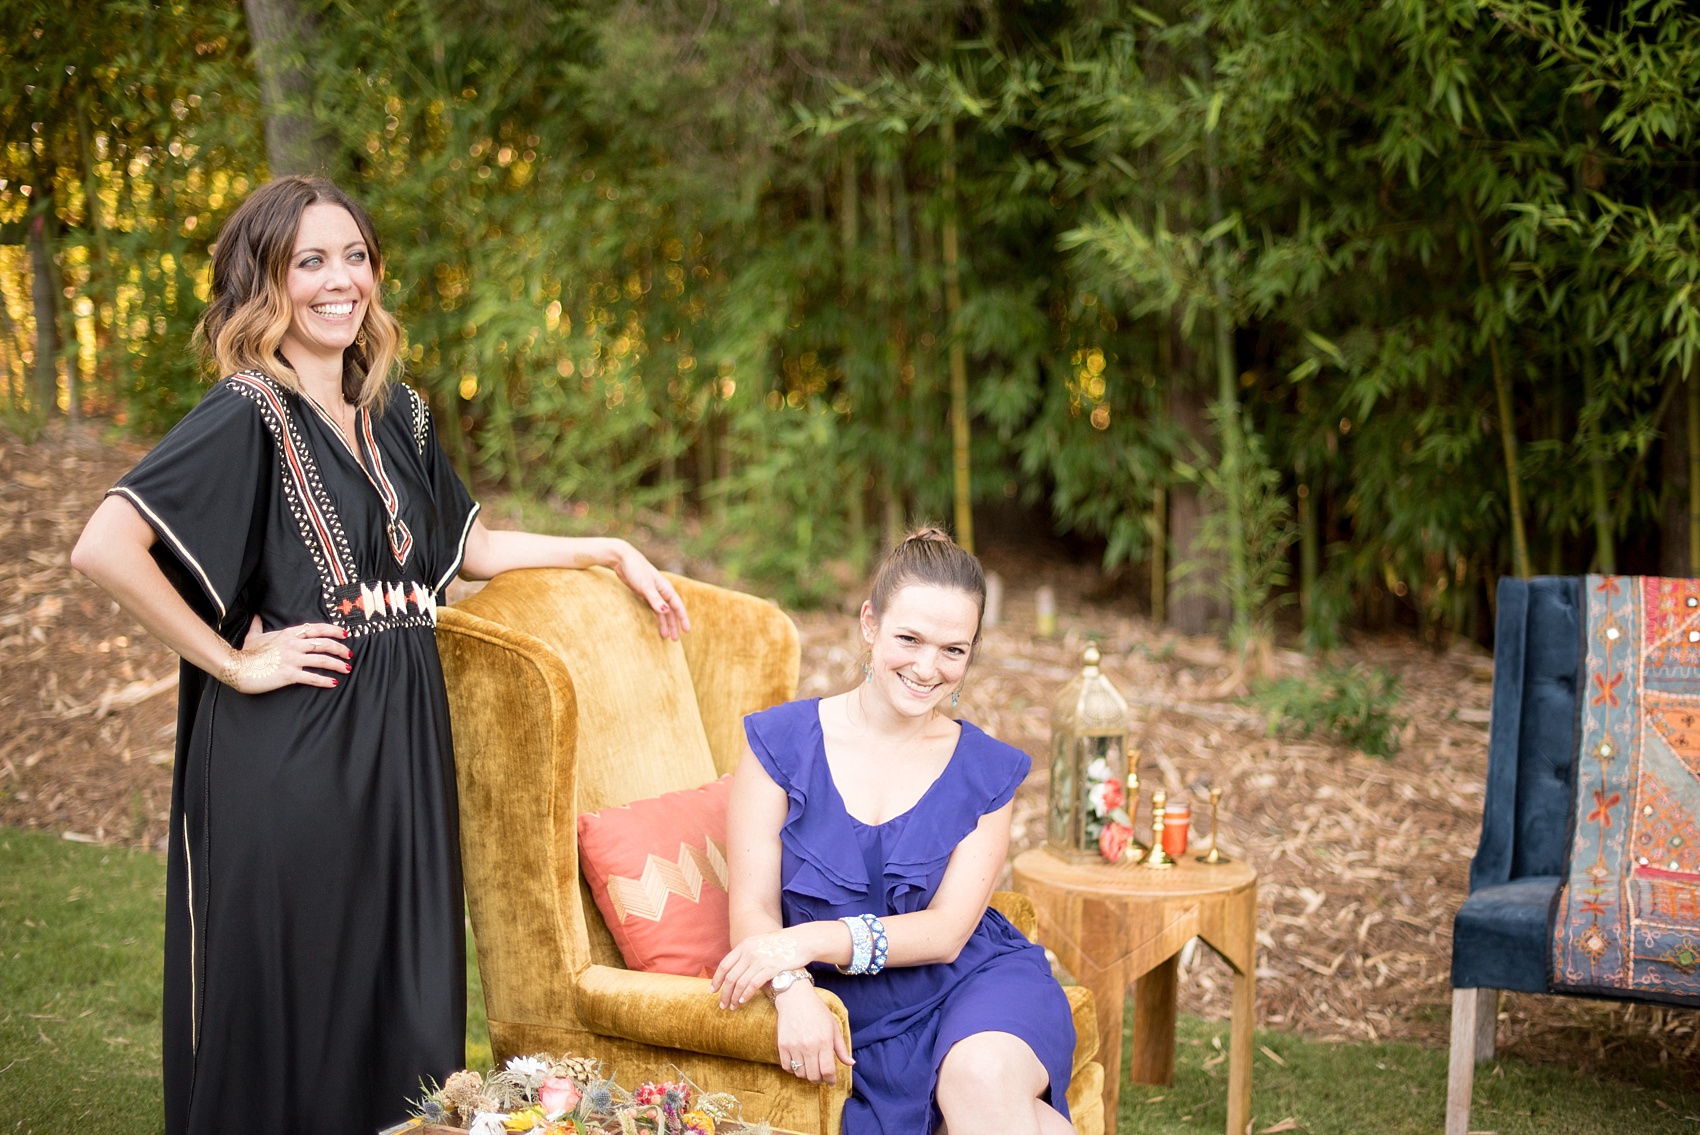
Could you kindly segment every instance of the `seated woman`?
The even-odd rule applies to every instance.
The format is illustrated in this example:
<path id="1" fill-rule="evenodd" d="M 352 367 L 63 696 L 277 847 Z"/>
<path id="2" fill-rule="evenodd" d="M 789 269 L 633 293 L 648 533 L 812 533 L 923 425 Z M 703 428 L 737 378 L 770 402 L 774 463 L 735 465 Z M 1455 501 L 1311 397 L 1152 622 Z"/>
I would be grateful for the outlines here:
<path id="1" fill-rule="evenodd" d="M 783 704 L 745 719 L 749 747 L 734 780 L 728 822 L 732 948 L 713 977 L 723 1008 L 737 1008 L 761 990 L 773 997 L 779 1016 L 779 1060 L 798 1077 L 834 1081 L 836 1059 L 856 1067 L 842 1125 L 846 1135 L 929 1135 L 933 1132 L 1067 1133 L 1066 1094 L 1075 1038 L 1069 1005 L 1041 950 L 987 905 L 1008 850 L 1013 795 L 1030 767 L 1027 755 L 944 713 L 957 700 L 979 636 L 986 584 L 978 561 L 935 528 L 911 534 L 881 565 L 861 614 L 865 682 L 846 694 Z M 837 993 L 848 1009 L 856 1050 L 853 1062 L 833 1017 L 809 986 L 815 981 Z"/>

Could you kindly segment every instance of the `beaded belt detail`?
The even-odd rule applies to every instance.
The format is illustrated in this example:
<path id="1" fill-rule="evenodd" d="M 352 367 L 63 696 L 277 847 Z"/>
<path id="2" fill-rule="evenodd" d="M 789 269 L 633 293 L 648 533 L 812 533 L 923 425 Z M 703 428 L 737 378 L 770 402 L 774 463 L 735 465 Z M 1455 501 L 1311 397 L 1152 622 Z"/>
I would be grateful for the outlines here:
<path id="1" fill-rule="evenodd" d="M 353 637 L 408 626 L 435 626 L 437 621 L 437 602 L 434 593 L 428 585 L 415 581 L 400 582 L 378 580 L 345 585 L 334 590 L 331 614 L 332 621 L 348 630 Z"/>

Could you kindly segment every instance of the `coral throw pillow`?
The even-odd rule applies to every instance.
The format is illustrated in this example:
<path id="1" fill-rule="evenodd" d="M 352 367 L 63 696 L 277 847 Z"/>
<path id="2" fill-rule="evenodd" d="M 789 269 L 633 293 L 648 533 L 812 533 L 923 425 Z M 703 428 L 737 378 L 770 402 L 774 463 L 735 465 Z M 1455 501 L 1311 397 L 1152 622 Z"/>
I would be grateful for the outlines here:
<path id="1" fill-rule="evenodd" d="M 581 866 L 596 903 L 629 969 L 692 976 L 710 976 L 730 948 L 726 857 L 726 817 L 731 775 L 703 786 L 578 815 L 577 823 Z"/>

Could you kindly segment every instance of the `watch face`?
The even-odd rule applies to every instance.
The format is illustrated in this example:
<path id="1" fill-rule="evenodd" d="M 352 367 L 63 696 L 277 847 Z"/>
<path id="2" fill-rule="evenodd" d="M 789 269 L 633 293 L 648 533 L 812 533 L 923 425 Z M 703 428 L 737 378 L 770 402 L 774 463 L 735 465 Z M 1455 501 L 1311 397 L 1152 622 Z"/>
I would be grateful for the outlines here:
<path id="1" fill-rule="evenodd" d="M 788 989 L 797 979 L 797 975 L 791 971 L 780 971 L 771 981 L 772 988 L 777 993 Z"/>

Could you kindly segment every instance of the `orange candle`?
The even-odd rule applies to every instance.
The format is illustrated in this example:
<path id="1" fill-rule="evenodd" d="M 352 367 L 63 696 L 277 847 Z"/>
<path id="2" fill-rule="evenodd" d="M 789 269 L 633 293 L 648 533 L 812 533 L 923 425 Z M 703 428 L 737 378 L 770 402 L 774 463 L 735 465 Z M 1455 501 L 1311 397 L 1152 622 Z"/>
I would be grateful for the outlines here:
<path id="1" fill-rule="evenodd" d="M 1186 852 L 1190 827 L 1190 804 L 1186 802 L 1172 802 L 1167 805 L 1164 818 L 1165 822 L 1162 837 L 1163 850 L 1169 856 L 1178 860 Z"/>

